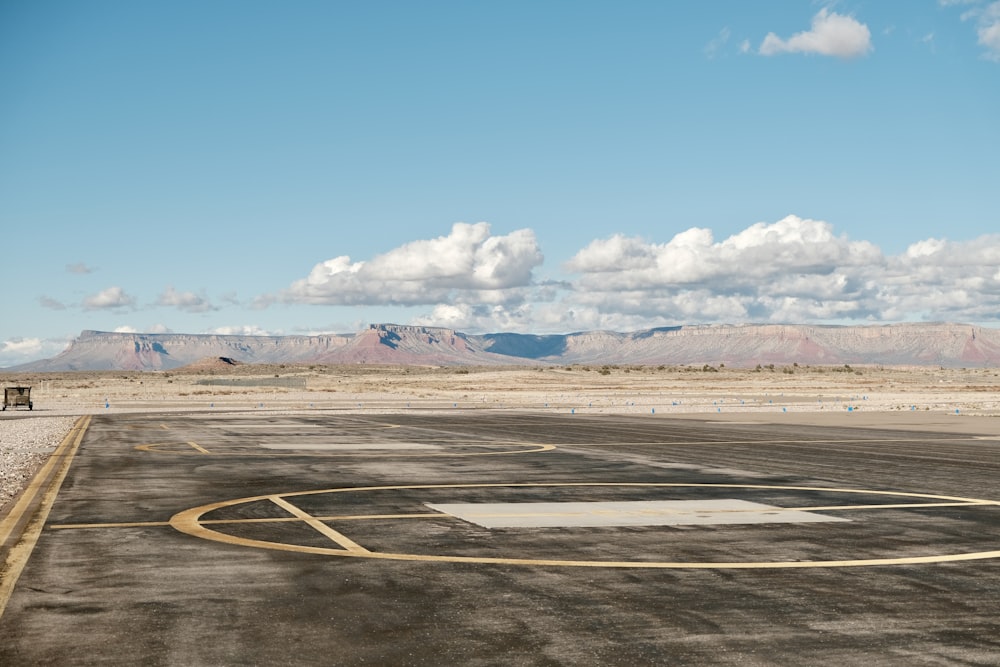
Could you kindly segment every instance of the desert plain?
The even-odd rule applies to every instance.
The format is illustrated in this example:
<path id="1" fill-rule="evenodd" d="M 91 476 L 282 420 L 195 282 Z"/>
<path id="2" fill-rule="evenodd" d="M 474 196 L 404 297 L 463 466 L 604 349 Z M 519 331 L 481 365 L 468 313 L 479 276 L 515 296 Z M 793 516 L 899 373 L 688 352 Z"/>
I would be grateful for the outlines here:
<path id="1" fill-rule="evenodd" d="M 724 414 L 851 413 L 928 413 L 976 417 L 1000 416 L 1000 368 L 972 368 L 853 366 L 759 366 L 755 368 L 727 368 L 723 366 L 556 366 L 531 368 L 382 366 L 360 364 L 339 366 L 233 365 L 219 363 L 158 372 L 102 371 L 24 374 L 0 373 L 2 386 L 30 386 L 34 409 L 30 416 L 74 415 L 139 411 L 240 410 L 303 410 L 372 411 L 481 409 L 536 410 L 579 413 Z M 6 411 L 2 416 L 25 415 L 26 410 Z"/>

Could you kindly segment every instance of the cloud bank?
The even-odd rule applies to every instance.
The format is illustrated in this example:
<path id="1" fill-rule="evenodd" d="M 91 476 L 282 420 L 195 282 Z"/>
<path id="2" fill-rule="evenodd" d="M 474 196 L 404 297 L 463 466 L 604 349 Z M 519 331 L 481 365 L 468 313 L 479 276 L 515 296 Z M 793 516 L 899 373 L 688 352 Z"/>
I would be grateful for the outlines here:
<path id="1" fill-rule="evenodd" d="M 331 305 L 390 305 L 427 306 L 427 311 L 410 318 L 410 323 L 478 331 L 516 331 L 545 332 L 608 328 L 624 330 L 671 324 L 722 322 L 885 322 L 923 320 L 1000 322 L 1000 234 L 963 242 L 935 239 L 918 240 L 899 256 L 887 256 L 874 243 L 840 236 L 828 222 L 791 215 L 775 222 L 759 222 L 728 238 L 716 241 L 710 229 L 694 227 L 678 232 L 666 241 L 653 241 L 618 234 L 593 241 L 579 250 L 561 267 L 569 279 L 538 281 L 532 277 L 543 257 L 531 229 L 493 237 L 488 224 L 456 224 L 448 236 L 408 243 L 366 262 L 339 257 L 316 265 L 307 277 L 294 283 L 274 301 Z"/>

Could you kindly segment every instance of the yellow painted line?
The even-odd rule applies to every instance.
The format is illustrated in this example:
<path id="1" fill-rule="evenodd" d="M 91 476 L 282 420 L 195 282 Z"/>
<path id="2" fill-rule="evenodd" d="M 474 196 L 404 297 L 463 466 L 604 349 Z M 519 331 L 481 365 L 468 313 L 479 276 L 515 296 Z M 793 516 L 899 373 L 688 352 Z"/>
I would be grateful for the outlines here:
<path id="1" fill-rule="evenodd" d="M 1000 506 L 1000 501 L 982 501 L 976 502 L 907 503 L 889 504 L 813 506 L 790 507 L 768 507 L 767 513 L 784 512 L 855 511 L 860 510 L 930 508 L 949 507 L 969 507 Z M 403 513 L 401 514 L 377 514 L 309 516 L 313 519 L 325 522 L 353 521 L 457 518 L 445 513 Z M 47 526 L 47 529 L 57 530 L 66 529 L 96 529 L 171 526 L 170 521 L 151 521 L 149 522 L 124 522 L 69 524 L 55 524 Z M 201 525 L 231 525 L 244 524 L 287 523 L 303 521 L 298 515 L 293 517 L 269 517 L 199 520 Z M 761 509 L 700 509 L 698 510 L 672 510 L 670 514 L 720 514 L 745 512 L 760 513 Z M 564 512 L 562 513 L 534 513 L 522 515 L 503 514 L 503 516 L 574 516 L 583 513 Z"/>
<path id="2" fill-rule="evenodd" d="M 322 534 L 341 546 L 349 552 L 360 553 L 370 553 L 367 549 L 356 543 L 316 518 L 280 497 L 281 496 L 268 496 L 268 499 L 303 521 Z"/>
<path id="3" fill-rule="evenodd" d="M 66 529 L 90 529 L 113 528 L 157 527 L 168 526 L 170 522 L 160 521 L 158 522 L 134 522 L 112 523 L 97 523 L 75 524 L 55 524 L 47 526 L 47 529 L 53 530 Z"/>
<path id="4" fill-rule="evenodd" d="M 776 508 L 780 511 L 805 511 L 809 512 L 828 511 L 841 511 L 887 509 L 937 508 L 942 507 L 964 507 L 987 506 L 999 506 L 1000 502 L 983 500 L 975 502 L 956 502 L 922 503 L 879 504 L 863 505 L 825 506 L 790 508 Z"/>
<path id="5" fill-rule="evenodd" d="M 308 429 L 321 429 L 334 431 L 353 430 L 374 430 L 403 428 L 401 425 L 377 423 L 324 424 L 306 423 L 247 424 L 242 422 L 232 424 L 213 424 L 210 428 L 225 429 L 236 431 L 241 430 L 264 430 L 293 428 Z"/>
<path id="6" fill-rule="evenodd" d="M 0 566 L 0 617 L 4 611 L 18 579 L 32 552 L 58 493 L 91 420 L 90 415 L 79 419 L 45 464 L 28 485 L 21 497 L 6 517 L 0 523 L 0 545 L 7 544 L 20 524 L 25 526 L 16 543 L 11 546 L 4 561 Z M 29 511 L 37 499 L 39 503 L 33 515 L 29 517 Z"/>
<path id="7" fill-rule="evenodd" d="M 171 517 L 170 525 L 178 531 L 194 536 L 234 545 L 293 552 L 402 561 L 464 563 L 531 566 L 586 567 L 644 569 L 765 569 L 874 566 L 939 563 L 1000 558 L 1000 550 L 952 554 L 937 554 L 907 557 L 803 561 L 686 562 L 680 561 L 605 561 L 463 556 L 361 551 L 307 546 L 236 537 L 208 529 L 200 517 L 216 509 L 263 500 L 321 494 L 392 490 L 496 488 L 596 488 L 600 487 L 697 488 L 720 488 L 841 493 L 929 499 L 944 502 L 926 503 L 902 503 L 902 507 L 961 506 L 1000 506 L 998 501 L 919 493 L 828 487 L 722 484 L 572 482 L 568 483 L 507 483 L 416 485 L 348 487 L 287 493 L 280 496 L 266 495 L 219 502 L 183 511 Z M 862 505 L 828 506 L 831 510 L 852 507 L 863 509 Z M 891 505 L 872 505 L 872 509 L 887 508 Z M 808 511 L 818 508 L 801 508 Z"/>
<path id="8" fill-rule="evenodd" d="M 406 457 L 458 457 L 491 456 L 533 453 L 537 453 L 555 450 L 557 446 L 549 444 L 515 443 L 447 443 L 439 445 L 445 449 L 450 445 L 455 447 L 476 448 L 520 446 L 524 449 L 501 451 L 469 452 L 447 452 L 429 453 L 425 451 L 403 453 L 404 450 L 395 450 L 385 453 L 373 453 L 369 450 L 354 452 L 342 450 L 326 450 L 321 452 L 305 450 L 301 452 L 294 450 L 271 450 L 266 452 L 254 451 L 227 451 L 224 446 L 215 448 L 211 451 L 201 449 L 201 453 L 222 456 L 263 457 L 285 456 L 291 451 L 297 452 L 293 456 L 302 457 L 348 457 L 371 458 Z M 149 453 L 179 455 L 188 455 L 194 453 L 180 443 L 150 443 L 134 446 L 135 450 Z M 195 443 L 184 443 L 196 448 Z"/>
<path id="9" fill-rule="evenodd" d="M 961 442 L 979 438 L 975 436 L 963 437 L 936 437 L 926 438 L 904 437 L 893 438 L 851 439 L 828 439 L 806 440 L 797 439 L 783 440 L 766 439 L 756 440 L 702 440 L 680 441 L 645 441 L 611 442 L 604 443 L 598 442 L 558 443 L 561 447 L 601 447 L 624 446 L 686 446 L 709 445 L 811 445 L 834 444 L 858 444 L 913 443 Z"/>
<path id="10" fill-rule="evenodd" d="M 354 521 L 377 520 L 393 520 L 443 518 L 450 516 L 440 513 L 411 513 L 409 514 L 351 515 L 316 516 L 312 518 L 321 521 Z M 121 528 L 150 527 L 164 527 L 172 525 L 169 521 L 153 521 L 149 522 L 94 523 L 72 524 L 55 524 L 47 526 L 47 529 L 98 529 Z M 280 517 L 204 520 L 199 522 L 204 525 L 223 525 L 273 523 L 289 523 L 303 521 L 303 518 L 297 517 Z"/>
<path id="11" fill-rule="evenodd" d="M 193 441 L 189 441 L 187 444 L 196 450 L 203 454 L 210 454 L 210 452 Z"/>

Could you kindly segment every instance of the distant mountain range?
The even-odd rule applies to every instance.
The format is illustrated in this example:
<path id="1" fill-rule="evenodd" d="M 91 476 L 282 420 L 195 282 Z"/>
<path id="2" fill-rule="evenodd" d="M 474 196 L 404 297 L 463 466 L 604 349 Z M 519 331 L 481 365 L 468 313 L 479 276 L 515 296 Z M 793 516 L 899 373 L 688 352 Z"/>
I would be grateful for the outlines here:
<path id="1" fill-rule="evenodd" d="M 737 367 L 793 363 L 815 365 L 872 364 L 911 366 L 980 367 L 1000 366 L 1000 330 L 969 325 L 941 323 L 906 323 L 872 326 L 781 325 L 704 325 L 657 328 L 629 333 L 597 331 L 552 335 L 504 333 L 472 335 L 441 328 L 376 323 L 356 334 L 305 336 L 245 336 L 241 335 L 112 333 L 86 330 L 64 351 L 55 357 L 3 369 L 8 372 L 40 372 L 108 370 L 158 371 L 175 369 L 214 357 L 250 364 L 365 364 L 454 366 L 603 364 L 668 365 L 724 365 Z"/>

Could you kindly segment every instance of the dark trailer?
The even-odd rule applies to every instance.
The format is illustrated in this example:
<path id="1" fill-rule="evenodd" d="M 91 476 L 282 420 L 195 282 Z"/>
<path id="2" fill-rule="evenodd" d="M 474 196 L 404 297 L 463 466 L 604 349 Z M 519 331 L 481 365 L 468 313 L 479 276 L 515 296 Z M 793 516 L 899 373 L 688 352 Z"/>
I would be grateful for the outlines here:
<path id="1" fill-rule="evenodd" d="M 33 404 L 30 398 L 31 387 L 6 387 L 4 390 L 4 400 L 2 410 L 6 410 L 9 407 L 13 407 L 26 406 L 29 410 L 33 410 Z"/>

